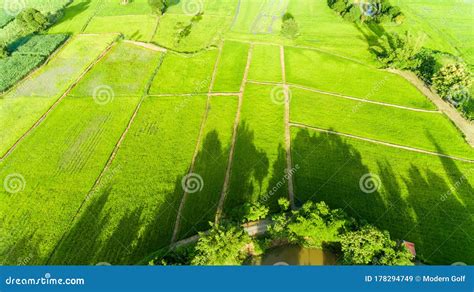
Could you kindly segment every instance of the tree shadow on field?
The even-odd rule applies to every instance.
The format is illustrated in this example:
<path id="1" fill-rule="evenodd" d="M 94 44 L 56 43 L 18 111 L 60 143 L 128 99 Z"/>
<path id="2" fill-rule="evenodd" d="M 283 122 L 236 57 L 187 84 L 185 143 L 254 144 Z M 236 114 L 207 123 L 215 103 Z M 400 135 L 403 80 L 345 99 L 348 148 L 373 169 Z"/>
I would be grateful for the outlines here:
<path id="1" fill-rule="evenodd" d="M 260 199 L 265 205 L 269 207 L 271 212 L 279 211 L 278 200 L 280 198 L 289 198 L 288 193 L 288 179 L 293 179 L 288 176 L 284 176 L 287 174 L 286 171 L 287 164 L 286 157 L 286 151 L 281 143 L 278 145 L 277 158 L 273 164 L 271 177 L 265 194 L 260 194 Z"/>
<path id="2" fill-rule="evenodd" d="M 91 4 L 91 0 L 86 0 L 84 1 L 79 2 L 76 4 L 70 5 L 66 7 L 65 7 L 64 11 L 59 13 L 63 13 L 62 17 L 55 24 L 59 24 L 73 19 L 88 9 Z"/>
<path id="3" fill-rule="evenodd" d="M 474 172 L 474 166 L 470 165 L 470 171 L 461 171 L 457 165 L 464 164 L 445 157 L 438 157 L 445 171 L 443 176 L 428 169 L 421 171 L 419 166 L 411 165 L 408 176 L 404 179 L 408 189 L 408 201 L 412 207 L 417 219 L 416 228 L 409 236 L 417 236 L 424 239 L 421 246 L 423 252 L 418 256 L 428 263 L 449 265 L 455 262 L 463 262 L 469 264 L 474 264 L 474 225 L 472 221 L 472 214 L 474 207 L 474 190 L 468 179 Z M 438 153 L 445 154 L 445 152 L 435 140 L 433 136 L 428 133 L 429 137 L 436 148 Z"/>
<path id="4" fill-rule="evenodd" d="M 180 224 L 180 231 L 178 235 L 178 239 L 186 238 L 195 234 L 199 231 L 204 231 L 209 229 L 209 222 L 214 221 L 225 178 L 226 170 L 230 147 L 230 143 L 227 145 L 222 145 L 217 131 L 215 130 L 209 132 L 203 140 L 202 147 L 196 157 L 195 164 L 193 172 L 201 176 L 203 181 L 202 188 L 196 192 L 188 194 L 182 213 Z M 232 131 L 232 127 L 228 130 Z"/>
<path id="5" fill-rule="evenodd" d="M 115 265 L 133 265 L 140 261 L 149 254 L 161 248 L 170 244 L 173 229 L 180 200 L 182 196 L 181 177 L 176 177 L 174 190 L 164 195 L 163 202 L 157 202 L 156 207 L 139 203 L 137 207 L 123 211 L 105 208 L 107 201 L 113 192 L 112 182 L 101 192 L 95 195 L 67 233 L 57 247 L 47 264 L 74 265 L 95 265 L 103 263 Z M 133 200 L 133 194 L 120 194 Z M 111 220 L 118 216 L 117 223 Z M 113 230 L 108 230 L 113 223 Z M 119 195 L 114 192 L 114 196 Z"/>
<path id="6" fill-rule="evenodd" d="M 353 24 L 356 28 L 362 35 L 365 40 L 368 44 L 369 48 L 369 51 L 373 52 L 372 51 L 371 47 L 380 45 L 379 39 L 384 35 L 386 34 L 386 31 L 383 26 L 374 22 L 370 22 L 361 24 L 357 23 Z"/>
<path id="7" fill-rule="evenodd" d="M 295 202 L 298 207 L 308 200 L 319 201 L 326 201 L 332 208 L 344 208 L 351 216 L 371 222 L 378 220 L 374 210 L 385 210 L 386 204 L 380 197 L 378 190 L 371 185 L 370 171 L 367 166 L 362 163 L 362 158 L 360 152 L 345 141 L 339 136 L 326 133 L 311 132 L 306 129 L 298 129 L 292 141 L 292 155 L 294 165 L 299 165 L 299 169 L 294 177 L 295 191 Z M 367 181 L 365 188 L 369 191 L 363 192 L 361 185 L 361 181 Z"/>
<path id="8" fill-rule="evenodd" d="M 258 199 L 258 195 L 264 192 L 262 184 L 264 179 L 268 174 L 269 170 L 269 160 L 266 154 L 263 150 L 257 148 L 254 142 L 254 131 L 251 129 L 246 121 L 242 121 L 238 127 L 237 137 L 235 147 L 229 189 L 226 198 L 224 209 L 226 216 L 234 218 L 240 219 L 240 215 L 239 207 L 248 202 L 254 202 Z"/>

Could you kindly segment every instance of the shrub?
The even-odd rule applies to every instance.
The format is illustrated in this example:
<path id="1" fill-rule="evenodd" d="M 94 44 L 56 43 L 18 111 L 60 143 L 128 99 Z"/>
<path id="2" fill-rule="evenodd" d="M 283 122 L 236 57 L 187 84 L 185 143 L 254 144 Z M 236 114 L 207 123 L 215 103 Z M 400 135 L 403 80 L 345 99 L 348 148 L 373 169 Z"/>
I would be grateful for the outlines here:
<path id="1" fill-rule="evenodd" d="M 395 33 L 384 34 L 379 40 L 379 45 L 371 47 L 371 51 L 375 54 L 385 67 L 397 68 L 398 69 L 410 69 L 417 68 L 420 64 L 420 60 L 416 57 L 421 51 L 425 36 L 423 35 L 415 36 L 406 31 L 404 35 L 400 35 Z"/>
<path id="2" fill-rule="evenodd" d="M 246 203 L 242 208 L 243 217 L 243 221 L 246 222 L 257 221 L 266 218 L 269 212 L 269 208 L 262 204 L 257 202 L 258 203 Z"/>
<path id="3" fill-rule="evenodd" d="M 404 246 L 398 245 L 390 239 L 388 232 L 383 232 L 370 225 L 366 225 L 360 230 L 346 233 L 341 238 L 341 247 L 343 254 L 343 263 L 350 265 L 412 265 L 413 256 L 411 254 Z"/>
<path id="4" fill-rule="evenodd" d="M 49 24 L 48 19 L 39 11 L 33 8 L 26 8 L 17 15 L 16 18 L 17 23 L 21 29 L 25 34 L 32 33 L 40 32 L 47 28 Z"/>
<path id="5" fill-rule="evenodd" d="M 285 13 L 287 14 L 284 14 L 282 20 L 283 20 L 281 30 L 281 34 L 285 37 L 291 39 L 295 39 L 299 34 L 299 27 L 296 21 L 293 16 L 289 13 Z"/>
<path id="6" fill-rule="evenodd" d="M 433 77 L 433 83 L 434 87 L 437 91 L 443 98 L 447 98 L 450 93 L 457 91 L 463 88 L 470 88 L 472 80 L 471 76 L 469 71 L 465 65 L 461 63 L 455 63 L 446 65 L 437 72 Z"/>
<path id="7" fill-rule="evenodd" d="M 240 227 L 232 226 L 223 226 L 211 223 L 211 229 L 207 234 L 203 233 L 200 233 L 200 238 L 196 246 L 196 255 L 191 262 L 194 265 L 241 265 L 248 255 L 246 251 L 246 246 L 251 243 L 251 239 L 248 234 L 243 231 Z"/>

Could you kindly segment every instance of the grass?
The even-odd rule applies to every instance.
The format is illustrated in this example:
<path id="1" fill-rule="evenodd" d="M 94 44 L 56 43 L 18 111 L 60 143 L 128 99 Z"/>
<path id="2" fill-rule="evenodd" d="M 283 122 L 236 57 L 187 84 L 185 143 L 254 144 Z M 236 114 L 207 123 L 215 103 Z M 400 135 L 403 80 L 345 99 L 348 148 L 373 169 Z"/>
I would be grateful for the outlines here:
<path id="1" fill-rule="evenodd" d="M 63 234 L 67 231 L 68 225 L 105 164 L 126 125 L 137 102 L 137 98 L 125 98 L 115 102 L 100 106 L 91 99 L 77 99 L 67 98 L 48 118 L 41 127 L 37 128 L 7 159 L 0 163 L 0 177 L 3 182 L 9 174 L 20 175 L 23 179 L 23 189 L 19 188 L 19 192 L 11 194 L 1 187 L 0 211 L 2 215 L 1 243 L 2 265 L 16 265 L 23 258 L 29 258 L 29 265 L 45 264 L 48 257 Z"/>
<path id="2" fill-rule="evenodd" d="M 422 33 L 428 35 L 426 46 L 433 49 L 451 53 L 460 56 L 468 62 L 471 66 L 474 66 L 474 50 L 472 44 L 474 40 L 472 29 L 474 22 L 472 15 L 472 1 L 443 1 L 435 2 L 427 0 L 417 0 L 415 1 L 403 1 L 398 4 L 407 17 L 403 25 L 393 27 L 387 26 L 386 29 L 390 31 L 396 31 L 398 32 L 408 30 L 415 33 Z"/>
<path id="3" fill-rule="evenodd" d="M 85 31 L 87 33 L 109 33 L 113 32 L 122 33 L 126 39 L 147 42 L 151 40 L 157 21 L 156 16 L 148 15 L 119 15 L 115 16 L 95 16 L 90 22 Z"/>
<path id="4" fill-rule="evenodd" d="M 217 74 L 213 89 L 216 92 L 239 92 L 242 82 L 247 61 L 247 57 L 249 48 L 249 45 L 243 43 L 227 41 L 224 45 L 218 68 L 217 69 Z"/>
<path id="5" fill-rule="evenodd" d="M 193 24 L 189 35 L 183 38 L 178 38 L 179 28 L 191 24 L 191 19 L 194 15 L 182 14 L 166 14 L 161 17 L 155 36 L 153 38 L 152 42 L 164 47 L 173 49 L 182 52 L 196 52 L 213 46 L 217 46 L 221 40 L 223 33 L 227 30 L 231 20 L 231 17 L 216 16 L 204 14 L 201 20 Z"/>
<path id="6" fill-rule="evenodd" d="M 232 27 L 233 32 L 259 34 L 267 34 L 279 32 L 281 25 L 281 17 L 285 12 L 289 2 L 288 0 L 276 2 L 264 0 L 242 0 L 240 4 L 239 14 L 237 16 Z"/>
<path id="7" fill-rule="evenodd" d="M 152 76 L 152 74 L 158 63 L 162 54 L 158 52 L 127 43 L 122 42 L 116 45 L 81 81 L 71 92 L 69 96 L 100 96 L 101 92 L 100 88 L 104 88 L 104 94 L 109 94 L 112 96 L 140 96 L 144 94 L 145 86 L 148 81 Z"/>
<path id="8" fill-rule="evenodd" d="M 243 203 L 259 201 L 275 209 L 277 199 L 287 195 L 286 183 L 273 195 L 268 194 L 283 178 L 286 165 L 284 145 L 284 104 L 272 102 L 272 96 L 281 93 L 282 89 L 278 87 L 253 85 L 247 85 L 244 94 L 241 116 L 235 148 L 229 191 L 227 195 L 224 210 L 227 216 L 236 217 L 238 209 Z"/>
<path id="9" fill-rule="evenodd" d="M 166 94 L 189 93 L 197 94 L 198 93 L 208 93 L 215 62 L 217 57 L 217 50 L 209 50 L 193 55 L 186 55 L 171 53 L 167 53 L 160 69 L 154 80 L 150 89 L 150 94 Z"/>
<path id="10" fill-rule="evenodd" d="M 459 157 L 474 158 L 474 151 L 464 140 L 459 131 L 443 114 L 417 112 L 374 104 L 364 103 L 337 97 L 291 88 L 292 95 L 291 108 L 291 121 L 326 129 L 330 129 L 340 132 L 411 147 L 437 152 L 438 146 L 443 148 L 445 153 Z"/>
<path id="11" fill-rule="evenodd" d="M 391 237 L 416 243 L 417 256 L 428 263 L 448 265 L 457 262 L 474 263 L 474 255 L 470 250 L 461 247 L 472 246 L 472 237 L 474 230 L 472 223 L 473 201 L 474 165 L 388 147 L 336 136 L 316 133 L 301 129 L 292 129 L 292 146 L 293 162 L 301 167 L 294 178 L 296 195 L 299 202 L 310 199 L 326 201 L 332 208 L 343 208 L 352 216 L 365 220 L 391 232 Z M 374 193 L 364 193 L 359 185 L 362 177 L 369 173 L 380 180 L 380 187 L 371 189 Z"/>
<path id="12" fill-rule="evenodd" d="M 56 56 L 45 65 L 31 75 L 20 84 L 9 92 L 4 96 L 0 98 L 0 122 L 3 126 L 0 130 L 0 153 L 3 155 L 23 133 L 25 133 L 67 89 L 74 82 L 78 79 L 80 75 L 105 49 L 115 38 L 115 35 L 105 35 L 99 39 L 90 36 L 78 35 L 73 38 Z"/>
<path id="13" fill-rule="evenodd" d="M 203 181 L 202 190 L 197 192 L 188 194 L 182 213 L 178 238 L 183 239 L 198 233 L 198 231 L 204 231 L 210 228 L 208 222 L 213 222 L 223 186 L 232 138 L 233 128 L 237 107 L 238 98 L 231 96 L 215 96 L 211 98 L 211 103 L 204 130 L 202 142 L 195 163 L 194 172 L 202 177 Z"/>
<path id="14" fill-rule="evenodd" d="M 203 96 L 190 97 L 146 98 L 113 163 L 97 189 L 84 207 L 63 241 L 53 256 L 52 263 L 59 264 L 95 264 L 101 262 L 108 262 L 112 264 L 135 264 L 148 254 L 169 244 L 183 190 L 180 182 L 187 172 L 195 149 L 206 100 Z M 70 252 L 71 248 L 75 249 L 74 253 Z"/>
<path id="15" fill-rule="evenodd" d="M 249 70 L 249 74 L 248 78 L 251 80 L 257 81 L 278 82 L 282 82 L 282 75 L 280 53 L 280 47 L 271 45 L 255 45 L 253 49 L 252 57 L 252 61 Z"/>
<path id="16" fill-rule="evenodd" d="M 120 1 L 112 0 L 104 0 L 97 14 L 99 16 L 118 16 L 127 15 L 129 16 L 134 15 L 138 15 L 142 16 L 147 15 L 151 15 L 152 11 L 148 4 L 148 0 L 135 0 L 131 1 L 126 5 L 121 5 Z"/>
<path id="17" fill-rule="evenodd" d="M 402 77 L 397 75 L 379 70 L 350 61 L 333 55 L 322 53 L 312 50 L 308 50 L 287 47 L 285 50 L 285 62 L 288 82 L 290 83 L 308 86 L 321 90 L 330 92 L 343 94 L 360 98 L 423 109 L 435 109 L 434 105 L 420 92 L 412 85 Z M 342 78 L 342 76 L 347 76 L 347 78 Z"/>
<path id="18" fill-rule="evenodd" d="M 64 12 L 64 16 L 51 28 L 48 31 L 51 33 L 78 33 L 83 32 L 84 29 L 93 16 L 95 15 L 100 6 L 104 2 L 100 1 L 80 0 L 75 0 L 73 3 L 67 6 Z"/>

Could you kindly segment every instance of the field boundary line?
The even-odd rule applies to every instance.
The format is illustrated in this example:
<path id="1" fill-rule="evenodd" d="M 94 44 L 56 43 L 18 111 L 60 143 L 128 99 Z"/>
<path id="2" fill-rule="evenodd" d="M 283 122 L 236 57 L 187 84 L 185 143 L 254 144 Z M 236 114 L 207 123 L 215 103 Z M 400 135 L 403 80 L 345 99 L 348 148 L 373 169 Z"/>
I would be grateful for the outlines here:
<path id="1" fill-rule="evenodd" d="M 190 167 L 188 172 L 188 176 L 192 174 L 194 171 L 196 159 L 200 148 L 204 132 L 204 129 L 206 125 L 210 107 L 211 101 L 211 93 L 215 83 L 216 77 L 222 54 L 223 48 L 223 43 L 221 43 L 219 47 L 219 51 L 214 65 L 213 71 L 208 90 L 207 98 L 206 103 L 206 107 L 202 119 L 201 123 L 198 137 L 194 151 Z M 178 209 L 178 210 L 172 237 L 171 241 L 172 243 L 176 241 L 179 232 L 182 215 L 183 210 L 189 194 L 185 189 Z"/>
<path id="2" fill-rule="evenodd" d="M 245 87 L 247 83 L 250 66 L 253 52 L 254 44 L 251 42 L 248 52 L 246 67 L 244 73 L 243 79 L 241 84 L 237 110 L 234 122 L 233 129 L 232 140 L 228 158 L 226 172 L 223 186 L 216 213 L 215 222 L 218 223 L 222 215 L 223 209 L 229 186 L 230 179 L 233 160 L 235 150 L 235 146 L 237 138 L 238 127 L 239 125 Z"/>
<path id="3" fill-rule="evenodd" d="M 142 96 L 137 104 L 128 122 L 126 127 L 122 133 L 119 139 L 115 145 L 106 163 L 90 189 L 78 208 L 75 214 L 70 221 L 69 226 L 73 223 L 86 203 L 99 185 L 106 172 L 112 164 L 119 150 L 122 143 L 127 135 L 129 130 L 135 119 L 143 102 L 147 96 L 146 93 L 152 82 L 154 77 L 161 66 L 163 62 L 165 54 L 160 57 L 159 63 L 157 67 L 150 78 Z M 51 252 L 46 262 L 48 264 L 56 250 L 59 246 L 63 240 L 65 236 L 69 230 L 69 227 L 63 234 L 60 239 L 56 244 L 54 248 Z"/>
<path id="4" fill-rule="evenodd" d="M 318 51 L 318 52 L 330 55 L 350 61 L 370 68 L 375 68 L 374 66 L 370 66 L 365 63 L 353 58 L 339 54 L 336 54 L 332 52 L 324 50 L 322 50 L 316 47 L 307 46 L 299 45 L 288 45 L 280 43 L 257 41 L 245 40 L 233 38 L 229 38 L 228 40 L 237 42 L 246 43 L 251 43 L 257 45 L 263 45 L 282 46 L 290 48 L 297 48 L 311 50 Z"/>
<path id="5" fill-rule="evenodd" d="M 156 23 L 155 25 L 152 33 L 148 43 L 152 43 L 153 40 L 158 30 L 159 25 L 161 20 L 161 15 L 157 15 Z"/>
<path id="6" fill-rule="evenodd" d="M 382 141 L 363 137 L 350 134 L 343 133 L 331 130 L 324 129 L 296 122 L 290 122 L 291 126 L 299 128 L 308 129 L 320 132 L 336 135 L 355 139 L 367 142 L 405 150 L 420 153 L 441 157 L 448 158 L 450 159 L 468 163 L 474 163 L 474 160 L 458 157 L 440 153 L 407 146 Z"/>
<path id="7" fill-rule="evenodd" d="M 150 94 L 147 96 L 154 97 L 183 97 L 198 96 L 202 95 L 219 96 L 237 96 L 241 93 L 237 92 L 214 92 L 212 93 L 207 94 L 205 93 L 191 93 L 171 94 Z"/>
<path id="8" fill-rule="evenodd" d="M 68 88 L 49 108 L 21 137 L 8 149 L 2 157 L 0 157 L 0 163 L 13 152 L 21 141 L 24 139 L 46 119 L 47 117 L 59 104 L 72 90 L 82 79 L 93 67 L 103 59 L 116 43 L 116 42 L 111 43 L 113 44 L 108 45 L 104 51 L 85 69 L 77 79 L 77 80 L 72 83 Z"/>
<path id="9" fill-rule="evenodd" d="M 288 83 L 287 86 L 321 94 L 333 96 L 350 100 L 379 105 L 382 106 L 391 107 L 406 110 L 418 112 L 437 114 L 442 114 L 442 112 L 438 110 L 431 110 L 414 108 L 405 106 L 397 105 L 389 103 L 374 101 L 366 99 L 349 96 L 320 90 L 313 88 L 292 83 Z M 264 85 L 280 85 L 284 86 L 285 84 L 280 83 L 276 82 L 256 81 L 250 80 L 248 83 Z"/>
<path id="10" fill-rule="evenodd" d="M 285 140 L 286 162 L 286 173 L 288 177 L 287 181 L 288 183 L 288 195 L 290 203 L 292 209 L 295 209 L 294 190 L 293 180 L 292 175 L 292 171 L 293 165 L 291 153 L 291 143 L 290 120 L 290 100 L 289 87 L 286 82 L 286 74 L 285 53 L 285 49 L 283 45 L 280 48 L 280 59 L 282 75 L 283 87 L 285 102 L 284 124 L 285 130 Z"/>
<path id="11" fill-rule="evenodd" d="M 432 91 L 429 87 L 425 85 L 423 81 L 418 78 L 414 73 L 392 69 L 387 70 L 387 71 L 398 75 L 404 78 L 414 86 L 424 95 L 436 105 L 441 112 L 445 114 L 458 129 L 459 131 L 463 133 L 466 141 L 471 147 L 474 147 L 474 124 L 470 122 L 463 118 L 459 112 L 452 106 L 441 98 L 436 92 Z"/>
<path id="12" fill-rule="evenodd" d="M 159 52 L 164 52 L 165 54 L 168 50 L 167 49 L 154 44 L 130 40 L 125 40 L 122 42 L 132 44 L 136 46 L 142 47 L 147 49 Z"/>

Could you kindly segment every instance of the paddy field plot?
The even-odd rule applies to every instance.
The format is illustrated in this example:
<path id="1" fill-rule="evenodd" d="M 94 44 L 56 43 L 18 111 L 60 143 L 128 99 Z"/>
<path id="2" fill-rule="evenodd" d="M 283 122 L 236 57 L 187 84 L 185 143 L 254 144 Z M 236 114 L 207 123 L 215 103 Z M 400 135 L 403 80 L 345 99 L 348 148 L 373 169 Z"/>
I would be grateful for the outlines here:
<path id="1" fill-rule="evenodd" d="M 114 46 L 111 50 L 81 81 L 71 92 L 69 96 L 94 96 L 100 99 L 101 90 L 105 91 L 104 93 L 112 98 L 126 96 L 142 96 L 145 92 L 145 86 L 153 76 L 152 75 L 162 56 L 162 53 L 141 47 L 128 43 L 120 42 Z"/>
<path id="2" fill-rule="evenodd" d="M 277 208 L 277 198 L 287 196 L 287 189 L 284 185 L 272 195 L 268 195 L 271 190 L 284 176 L 286 166 L 284 144 L 284 105 L 280 102 L 275 102 L 274 97 L 283 94 L 281 86 L 265 86 L 249 84 L 246 88 L 244 94 L 240 121 L 238 129 L 229 188 L 224 207 L 224 212 L 230 216 L 235 216 L 236 209 L 246 202 L 260 202 L 273 208 Z"/>
<path id="3" fill-rule="evenodd" d="M 204 14 L 201 19 L 193 23 L 187 36 L 183 38 L 179 37 L 179 32 L 185 27 L 191 24 L 191 20 L 195 14 L 165 14 L 160 20 L 157 30 L 153 38 L 152 42 L 160 46 L 173 49 L 182 52 L 198 52 L 204 49 L 217 46 L 222 39 L 224 33 L 227 31 L 232 19 L 232 17 L 208 15 Z"/>
<path id="4" fill-rule="evenodd" d="M 50 254 L 68 226 L 91 187 L 103 168 L 126 125 L 138 101 L 138 98 L 126 98 L 104 105 L 99 105 L 91 98 L 66 98 L 54 112 L 3 161 L 0 164 L 0 180 L 12 183 L 11 188 L 0 188 L 0 212 L 2 216 L 1 243 L 2 265 L 16 265 L 21 258 L 30 258 L 29 265 L 45 264 Z"/>
<path id="5" fill-rule="evenodd" d="M 255 81 L 278 82 L 282 82 L 282 72 L 280 55 L 280 47 L 275 45 L 254 45 L 252 52 L 252 61 L 250 65 L 248 79 Z"/>
<path id="6" fill-rule="evenodd" d="M 117 35 L 104 35 L 101 39 L 85 35 L 78 35 L 73 38 L 58 54 L 45 65 L 35 72 L 0 99 L 0 122 L 3 126 L 0 130 L 0 151 L 1 155 L 31 127 L 47 110 L 80 76 L 85 69 L 97 58 L 103 53 L 107 46 L 113 42 Z"/>
<path id="7" fill-rule="evenodd" d="M 52 264 L 93 264 L 104 262 L 115 264 L 135 264 L 149 254 L 170 243 L 180 201 L 183 195 L 182 178 L 187 174 L 197 142 L 200 126 L 205 108 L 206 96 L 195 96 L 191 97 L 150 97 L 145 99 L 111 166 L 104 175 L 97 189 L 91 193 L 91 198 L 83 208 L 62 242 L 52 257 Z M 71 248 L 75 249 L 74 253 L 70 252 Z"/>
<path id="8" fill-rule="evenodd" d="M 157 17 L 152 15 L 119 15 L 115 16 L 95 16 L 89 23 L 84 33 L 122 33 L 126 39 L 147 42 L 152 38 L 157 22 Z"/>
<path id="9" fill-rule="evenodd" d="M 75 0 L 74 2 L 67 6 L 64 11 L 64 15 L 53 27 L 48 30 L 48 32 L 53 33 L 78 33 L 82 32 L 92 18 L 96 13 L 103 2 L 102 1 L 80 0 Z"/>
<path id="10" fill-rule="evenodd" d="M 189 237 L 195 234 L 199 231 L 204 231 L 209 229 L 209 223 L 214 221 L 218 204 L 223 187 L 230 149 L 232 141 L 233 126 L 237 109 L 238 100 L 238 96 L 212 96 L 211 102 L 204 129 L 201 144 L 196 159 L 193 172 L 199 174 L 202 179 L 202 189 L 188 194 L 181 216 L 178 238 L 181 239 Z"/>
<path id="11" fill-rule="evenodd" d="M 324 91 L 347 95 L 359 98 L 394 104 L 410 107 L 426 109 L 435 109 L 434 105 L 419 91 L 401 76 L 386 72 L 335 56 L 313 50 L 308 50 L 297 48 L 285 47 L 285 58 L 287 78 L 287 82 L 295 84 L 307 86 Z"/>
<path id="12" fill-rule="evenodd" d="M 237 0 L 213 0 L 191 1 L 182 1 L 174 0 L 172 5 L 168 7 L 168 14 L 183 14 L 194 15 L 202 11 L 205 15 L 234 16 L 236 8 L 238 7 L 239 1 Z"/>
<path id="13" fill-rule="evenodd" d="M 244 0 L 240 1 L 238 10 L 232 27 L 232 31 L 242 33 L 265 34 L 277 33 L 280 29 L 281 25 L 281 17 L 286 11 L 287 6 L 290 1 L 286 0 L 282 1 L 260 0 Z"/>
<path id="14" fill-rule="evenodd" d="M 239 92 L 243 79 L 247 61 L 247 57 L 249 48 L 249 44 L 236 42 L 227 41 L 224 45 L 220 56 L 215 83 L 214 82 L 213 92 Z"/>
<path id="15" fill-rule="evenodd" d="M 151 95 L 158 94 L 165 94 L 190 93 L 195 94 L 208 92 L 214 68 L 218 53 L 218 49 L 214 49 L 194 54 L 183 54 L 167 53 L 159 70 L 153 81 L 152 85 L 149 92 Z"/>
<path id="16" fill-rule="evenodd" d="M 473 206 L 474 164 L 455 161 L 445 158 L 431 156 L 328 134 L 322 134 L 304 129 L 292 128 L 292 149 L 293 163 L 298 164 L 300 168 L 294 178 L 296 196 L 299 203 L 310 199 L 326 201 L 332 208 L 343 208 L 352 216 L 365 220 L 383 229 L 389 230 L 393 238 L 415 242 L 418 256 L 429 263 L 450 264 L 454 261 L 474 262 L 474 255 L 471 248 L 474 231 L 472 221 Z M 440 145 L 439 151 L 444 152 Z"/>
<path id="17" fill-rule="evenodd" d="M 148 0 L 135 0 L 131 1 L 126 5 L 121 5 L 120 1 L 110 0 L 102 0 L 100 7 L 97 12 L 97 16 L 110 16 L 133 15 L 140 15 L 142 16 L 146 15 L 150 15 L 152 11 L 150 6 L 148 4 Z M 122 23 L 116 23 L 116 25 L 122 25 Z"/>
<path id="18" fill-rule="evenodd" d="M 443 149 L 443 154 L 448 154 L 463 158 L 474 159 L 474 150 L 463 138 L 460 132 L 447 117 L 440 113 L 432 112 L 419 112 L 350 100 L 343 98 L 307 91 L 292 87 L 291 114 L 291 121 L 324 129 L 329 129 L 339 132 L 415 148 L 438 152 L 440 147 Z"/>

